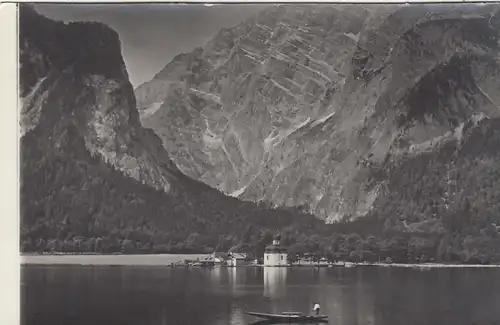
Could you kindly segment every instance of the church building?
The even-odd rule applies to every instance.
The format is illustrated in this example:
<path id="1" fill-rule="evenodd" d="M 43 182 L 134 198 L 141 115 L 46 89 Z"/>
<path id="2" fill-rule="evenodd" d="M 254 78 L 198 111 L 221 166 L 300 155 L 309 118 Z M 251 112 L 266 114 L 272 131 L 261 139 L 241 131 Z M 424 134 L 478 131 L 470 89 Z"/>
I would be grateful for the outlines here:
<path id="1" fill-rule="evenodd" d="M 272 245 L 266 246 L 264 256 L 264 266 L 288 266 L 288 253 L 286 247 L 280 245 L 281 236 L 277 234 L 274 238 Z"/>

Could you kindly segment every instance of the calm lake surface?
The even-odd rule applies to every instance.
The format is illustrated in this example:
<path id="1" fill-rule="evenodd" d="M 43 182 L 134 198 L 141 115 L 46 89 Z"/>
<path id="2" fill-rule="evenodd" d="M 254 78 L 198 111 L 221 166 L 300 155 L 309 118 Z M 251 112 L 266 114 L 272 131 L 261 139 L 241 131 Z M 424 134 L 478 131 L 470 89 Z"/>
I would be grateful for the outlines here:
<path id="1" fill-rule="evenodd" d="M 314 302 L 319 302 L 323 313 L 330 316 L 329 324 L 346 325 L 465 325 L 500 324 L 500 269 L 434 269 L 423 271 L 409 269 L 365 267 L 349 269 L 339 268 L 220 268 L 209 269 L 197 268 L 171 268 L 159 266 L 58 266 L 22 265 L 22 276 L 22 325 L 236 325 L 251 324 L 259 319 L 244 314 L 244 311 L 272 312 L 297 311 L 309 313 Z"/>

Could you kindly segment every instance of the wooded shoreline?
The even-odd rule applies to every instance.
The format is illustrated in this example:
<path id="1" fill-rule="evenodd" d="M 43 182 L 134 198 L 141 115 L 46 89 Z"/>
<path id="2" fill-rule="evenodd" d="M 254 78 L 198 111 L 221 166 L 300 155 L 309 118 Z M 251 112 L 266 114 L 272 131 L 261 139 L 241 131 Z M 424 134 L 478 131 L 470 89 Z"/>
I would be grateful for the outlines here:
<path id="1" fill-rule="evenodd" d="M 93 253 L 71 254 L 66 253 L 54 254 L 40 254 L 34 253 L 32 254 L 21 254 L 21 264 L 24 265 L 139 265 L 160 265 L 167 266 L 185 261 L 185 260 L 194 261 L 205 258 L 208 254 L 116 254 L 97 254 Z M 319 266 L 324 267 L 330 266 L 337 267 L 351 266 L 362 267 L 387 267 L 410 268 L 420 268 L 424 269 L 435 268 L 500 268 L 500 264 L 456 264 L 434 263 L 373 263 L 363 262 L 359 263 L 347 262 L 334 262 Z M 319 267 L 314 263 L 297 265 L 297 264 L 286 266 L 287 267 Z M 241 266 L 244 267 L 253 267 L 251 266 Z"/>

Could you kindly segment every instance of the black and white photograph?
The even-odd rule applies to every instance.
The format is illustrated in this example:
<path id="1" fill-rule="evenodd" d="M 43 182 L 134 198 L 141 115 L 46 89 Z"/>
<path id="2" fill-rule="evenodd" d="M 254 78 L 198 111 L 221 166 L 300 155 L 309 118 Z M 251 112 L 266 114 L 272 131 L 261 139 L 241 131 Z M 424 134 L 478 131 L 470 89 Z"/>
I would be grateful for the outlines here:
<path id="1" fill-rule="evenodd" d="M 263 3 L 97 3 L 27 3 L 17 3 L 19 220 L 20 284 L 20 325 L 253 325 L 260 324 L 403 325 L 500 325 L 500 3 Z"/>

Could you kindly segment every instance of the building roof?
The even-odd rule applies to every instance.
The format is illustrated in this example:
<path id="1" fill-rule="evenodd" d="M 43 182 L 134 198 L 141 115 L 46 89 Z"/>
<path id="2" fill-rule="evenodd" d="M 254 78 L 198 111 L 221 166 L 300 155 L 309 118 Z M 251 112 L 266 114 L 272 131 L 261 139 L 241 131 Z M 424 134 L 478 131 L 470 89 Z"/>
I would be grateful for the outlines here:
<path id="1" fill-rule="evenodd" d="M 221 252 L 214 252 L 213 254 L 212 252 L 212 257 L 215 258 L 221 259 L 225 260 L 229 258 L 229 255 L 227 253 Z"/>
<path id="2" fill-rule="evenodd" d="M 287 248 L 285 246 L 279 245 L 267 245 L 265 249 L 265 253 L 285 253 L 287 252 Z"/>
<path id="3" fill-rule="evenodd" d="M 247 255 L 243 253 L 232 253 L 229 255 L 233 258 L 238 259 L 246 259 L 247 257 Z"/>

